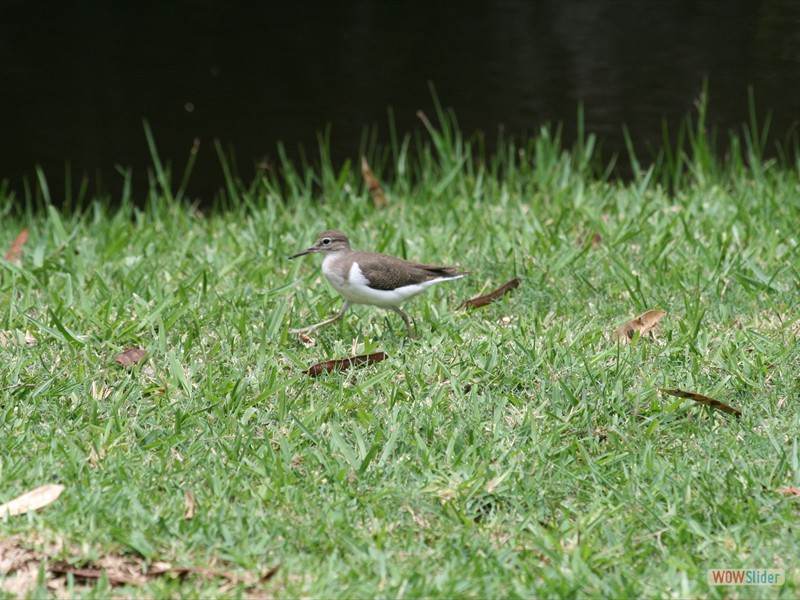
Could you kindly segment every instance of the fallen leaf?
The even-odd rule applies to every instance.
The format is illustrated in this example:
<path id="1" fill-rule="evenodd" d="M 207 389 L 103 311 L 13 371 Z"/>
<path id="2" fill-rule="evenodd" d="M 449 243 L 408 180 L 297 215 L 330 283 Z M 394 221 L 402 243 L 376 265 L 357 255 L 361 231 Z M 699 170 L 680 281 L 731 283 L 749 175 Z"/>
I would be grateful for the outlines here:
<path id="1" fill-rule="evenodd" d="M 775 490 L 777 493 L 789 496 L 796 497 L 800 497 L 800 489 L 793 486 L 788 486 L 790 487 L 779 488 Z"/>
<path id="2" fill-rule="evenodd" d="M 127 366 L 136 365 L 146 356 L 147 352 L 144 350 L 136 348 L 132 348 L 118 354 L 113 357 L 120 365 Z"/>
<path id="3" fill-rule="evenodd" d="M 367 186 L 372 197 L 375 208 L 380 209 L 386 208 L 388 205 L 388 201 L 382 188 L 382 187 L 372 171 L 365 156 L 362 156 L 361 167 L 362 176 Z"/>
<path id="4" fill-rule="evenodd" d="M 20 233 L 12 243 L 5 257 L 8 262 L 17 262 L 21 260 L 23 248 L 28 238 L 28 229 L 26 226 Z"/>
<path id="5" fill-rule="evenodd" d="M 685 391 L 677 388 L 673 389 L 661 388 L 660 391 L 669 395 L 681 398 L 693 400 L 693 401 L 710 406 L 714 408 L 730 414 L 736 415 L 738 418 L 742 415 L 741 411 L 726 404 L 716 399 L 693 392 Z"/>
<path id="6" fill-rule="evenodd" d="M 64 486 L 59 484 L 47 484 L 24 494 L 4 504 L 0 505 L 0 519 L 7 514 L 11 516 L 22 514 L 43 508 L 54 502 L 64 490 Z"/>
<path id="7" fill-rule="evenodd" d="M 514 278 L 495 290 L 488 294 L 468 299 L 458 306 L 457 309 L 466 308 L 473 309 L 485 306 L 490 303 L 502 297 L 513 289 L 517 288 L 520 284 L 519 278 Z"/>
<path id="8" fill-rule="evenodd" d="M 316 377 L 324 373 L 348 369 L 352 367 L 359 367 L 385 360 L 386 356 L 384 352 L 378 352 L 370 354 L 356 356 L 344 359 L 338 359 L 320 362 L 313 365 L 303 372 L 311 377 Z"/>
<path id="9" fill-rule="evenodd" d="M 633 340 L 634 335 L 638 331 L 641 337 L 651 331 L 663 318 L 666 314 L 666 311 L 660 310 L 649 310 L 622 325 L 615 330 L 612 335 L 612 339 L 629 343 Z"/>
<path id="10" fill-rule="evenodd" d="M 195 514 L 196 504 L 196 500 L 194 495 L 191 491 L 187 490 L 184 493 L 184 504 L 185 508 L 184 519 L 188 520 L 193 518 Z"/>

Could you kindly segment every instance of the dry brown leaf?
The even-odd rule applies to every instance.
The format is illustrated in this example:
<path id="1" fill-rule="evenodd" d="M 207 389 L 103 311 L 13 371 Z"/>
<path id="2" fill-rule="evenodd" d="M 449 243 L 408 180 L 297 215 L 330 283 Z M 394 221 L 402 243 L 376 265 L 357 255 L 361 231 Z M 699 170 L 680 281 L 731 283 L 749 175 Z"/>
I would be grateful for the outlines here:
<path id="1" fill-rule="evenodd" d="M 615 330 L 612 335 L 612 339 L 619 341 L 631 342 L 636 332 L 643 336 L 651 331 L 663 318 L 666 314 L 666 311 L 660 310 L 649 310 L 622 325 Z"/>
<path id="2" fill-rule="evenodd" d="M 361 167 L 362 176 L 367 186 L 372 197 L 375 208 L 380 209 L 386 208 L 388 205 L 388 201 L 382 188 L 382 187 L 372 171 L 365 156 L 362 156 Z"/>
<path id="3" fill-rule="evenodd" d="M 303 372 L 311 377 L 316 377 L 324 373 L 348 369 L 352 367 L 359 367 L 385 360 L 386 356 L 384 352 L 378 352 L 366 355 L 361 355 L 343 359 L 338 359 L 320 362 L 313 365 Z"/>
<path id="4" fill-rule="evenodd" d="M 184 519 L 188 520 L 193 518 L 195 514 L 196 504 L 196 500 L 194 495 L 191 491 L 187 490 L 184 493 L 184 504 L 185 508 Z"/>
<path id="5" fill-rule="evenodd" d="M 514 278 L 488 294 L 471 298 L 465 301 L 457 307 L 457 310 L 463 308 L 473 309 L 485 306 L 490 303 L 502 297 L 513 289 L 517 288 L 520 284 L 519 278 Z"/>
<path id="6" fill-rule="evenodd" d="M 800 497 L 800 489 L 793 486 L 788 486 L 790 487 L 779 488 L 775 490 L 777 493 L 793 497 Z"/>
<path id="7" fill-rule="evenodd" d="M 28 238 L 28 228 L 24 228 L 12 243 L 5 257 L 8 262 L 17 262 L 21 260 L 23 248 Z"/>
<path id="8" fill-rule="evenodd" d="M 146 356 L 147 352 L 144 350 L 136 348 L 132 348 L 118 354 L 113 357 L 121 366 L 129 366 L 138 364 Z"/>
<path id="9" fill-rule="evenodd" d="M 24 494 L 10 501 L 0 505 L 0 518 L 6 515 L 12 516 L 22 514 L 43 508 L 54 502 L 60 496 L 64 489 L 64 486 L 60 484 L 47 484 Z"/>
<path id="10" fill-rule="evenodd" d="M 693 400 L 693 401 L 710 406 L 718 410 L 740 417 L 742 413 L 741 411 L 726 404 L 714 398 L 709 397 L 693 392 L 682 390 L 678 388 L 671 389 L 665 388 L 661 388 L 660 391 L 669 395 L 681 398 Z"/>

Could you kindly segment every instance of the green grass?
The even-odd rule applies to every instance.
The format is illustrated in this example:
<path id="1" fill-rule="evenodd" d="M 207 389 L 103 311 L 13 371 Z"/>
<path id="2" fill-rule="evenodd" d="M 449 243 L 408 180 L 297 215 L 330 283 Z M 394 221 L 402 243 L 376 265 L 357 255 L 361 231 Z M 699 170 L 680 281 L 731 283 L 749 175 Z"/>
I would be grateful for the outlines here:
<path id="1" fill-rule="evenodd" d="M 146 564 L 209 565 L 254 576 L 281 562 L 277 576 L 253 588 L 223 588 L 224 580 L 200 575 L 155 578 L 142 588 L 113 588 L 119 596 L 436 597 L 797 597 L 800 500 L 776 493 L 777 487 L 800 486 L 798 308 L 798 167 L 786 161 L 765 161 L 759 133 L 744 135 L 727 161 L 713 159 L 712 140 L 696 122 L 650 168 L 640 162 L 633 182 L 620 183 L 603 170 L 591 135 L 567 152 L 553 129 L 521 142 L 505 141 L 496 157 L 484 156 L 479 141 L 463 137 L 453 116 L 441 109 L 425 137 L 397 139 L 383 153 L 367 143 L 376 174 L 385 173 L 390 209 L 376 212 L 355 167 L 333 168 L 321 137 L 320 163 L 282 169 L 245 185 L 220 148 L 229 177 L 218 207 L 203 214 L 180 201 L 183 180 L 155 156 L 152 186 L 145 208 L 133 208 L 128 178 L 113 210 L 100 200 L 71 211 L 55 210 L 44 178 L 21 199 L 5 186 L 0 189 L 0 248 L 6 249 L 23 226 L 31 229 L 20 266 L 0 261 L 0 328 L 9 340 L 0 350 L 0 503 L 50 481 L 67 486 L 59 501 L 39 512 L 0 520 L 0 537 L 82 567 L 119 553 Z M 441 285 L 406 304 L 420 339 L 408 342 L 399 316 L 371 307 L 352 308 L 345 320 L 315 333 L 316 345 L 307 349 L 286 331 L 333 315 L 342 303 L 321 276 L 318 256 L 289 262 L 286 255 L 308 246 L 320 229 L 346 230 L 354 247 L 470 269 L 472 277 Z M 785 568 L 787 582 L 781 589 L 709 587 L 705 571 L 715 568 Z M 656 338 L 620 346 L 609 339 L 616 325 L 654 307 L 668 311 Z M 301 372 L 315 362 L 381 349 L 389 359 L 363 369 L 310 378 Z M 716 397 L 743 410 L 741 419 L 658 393 L 658 387 L 681 387 Z M 503 301 L 470 313 L 453 311 L 462 300 L 497 287 L 517 275 L 523 284 Z M 112 590 L 107 578 L 94 583 L 70 579 L 72 594 L 105 598 Z M 123 369 L 111 357 L 130 346 L 150 351 L 146 362 Z M 197 500 L 196 516 L 184 520 L 184 493 Z M 47 595 L 43 574 L 29 593 Z M 27 329 L 39 342 L 28 348 L 21 339 Z"/>

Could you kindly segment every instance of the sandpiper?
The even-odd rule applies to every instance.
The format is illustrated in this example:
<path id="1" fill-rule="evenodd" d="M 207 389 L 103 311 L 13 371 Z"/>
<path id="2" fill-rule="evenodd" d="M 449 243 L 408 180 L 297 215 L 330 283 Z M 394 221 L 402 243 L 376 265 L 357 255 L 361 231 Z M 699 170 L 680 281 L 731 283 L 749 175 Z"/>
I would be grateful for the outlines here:
<path id="1" fill-rule="evenodd" d="M 408 315 L 398 307 L 401 303 L 421 293 L 434 284 L 444 281 L 460 278 L 470 273 L 460 271 L 455 267 L 434 266 L 415 263 L 375 252 L 353 251 L 345 234 L 337 229 L 321 232 L 312 246 L 289 257 L 291 259 L 311 253 L 324 253 L 322 272 L 334 288 L 346 299 L 338 314 L 332 318 L 308 327 L 289 330 L 293 334 L 308 333 L 341 319 L 351 304 L 364 304 L 388 308 L 398 313 L 404 320 L 409 336 L 414 337 Z"/>

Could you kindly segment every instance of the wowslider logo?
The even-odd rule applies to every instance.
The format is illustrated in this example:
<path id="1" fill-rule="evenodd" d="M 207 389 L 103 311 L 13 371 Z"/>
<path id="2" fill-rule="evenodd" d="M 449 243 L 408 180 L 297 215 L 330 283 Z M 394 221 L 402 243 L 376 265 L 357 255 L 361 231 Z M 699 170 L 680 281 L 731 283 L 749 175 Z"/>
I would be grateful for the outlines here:
<path id="1" fill-rule="evenodd" d="M 785 577 L 783 569 L 709 569 L 707 572 L 707 582 L 711 585 L 753 585 L 776 586 L 783 585 L 785 581 Z"/>

